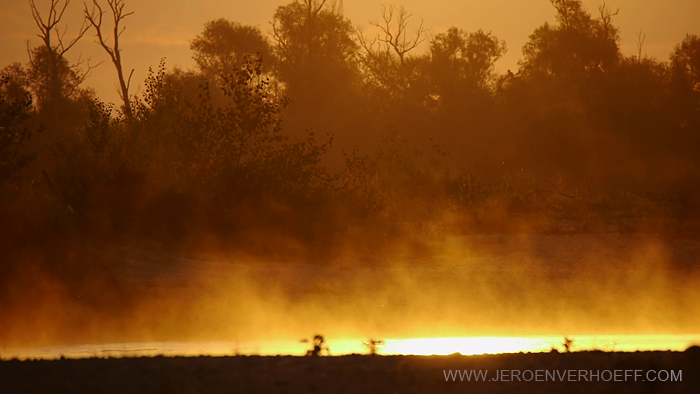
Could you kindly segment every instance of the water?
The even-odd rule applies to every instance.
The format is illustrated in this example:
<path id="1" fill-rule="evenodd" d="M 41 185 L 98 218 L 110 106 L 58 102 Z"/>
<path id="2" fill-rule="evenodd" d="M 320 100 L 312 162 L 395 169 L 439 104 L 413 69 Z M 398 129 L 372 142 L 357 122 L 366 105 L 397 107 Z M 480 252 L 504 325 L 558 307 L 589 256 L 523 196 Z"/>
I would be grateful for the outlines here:
<path id="1" fill-rule="evenodd" d="M 310 347 L 310 344 L 295 340 L 233 342 L 229 341 L 201 342 L 144 342 L 78 345 L 25 348 L 0 348 L 0 359 L 42 359 L 108 357 L 198 356 L 259 355 L 263 356 L 290 355 L 303 356 Z M 462 337 L 385 339 L 383 345 L 379 346 L 379 354 L 388 355 L 446 355 L 456 353 L 467 355 L 527 352 L 548 352 L 554 348 L 562 352 L 564 338 L 557 336 L 530 337 Z M 682 351 L 694 344 L 700 344 L 700 334 L 689 335 L 572 335 L 572 351 L 596 350 L 632 352 L 637 351 Z M 326 342 L 332 355 L 367 354 L 368 350 L 362 339 L 339 339 Z"/>

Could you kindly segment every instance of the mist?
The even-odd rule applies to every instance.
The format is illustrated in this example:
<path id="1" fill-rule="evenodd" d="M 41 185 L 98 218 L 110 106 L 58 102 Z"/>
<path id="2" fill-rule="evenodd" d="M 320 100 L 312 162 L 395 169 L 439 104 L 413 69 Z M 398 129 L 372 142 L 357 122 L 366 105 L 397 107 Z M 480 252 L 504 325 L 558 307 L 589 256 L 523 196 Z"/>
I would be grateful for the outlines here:
<path id="1" fill-rule="evenodd" d="M 429 257 L 395 251 L 381 255 L 347 251 L 323 264 L 220 255 L 201 260 L 132 251 L 101 253 L 105 264 L 121 271 L 130 280 L 120 283 L 101 281 L 96 290 L 33 271 L 24 283 L 20 277 L 6 294 L 2 338 L 6 347 L 129 342 L 176 341 L 186 342 L 223 341 L 297 340 L 319 332 L 331 339 L 468 337 L 489 336 L 548 336 L 690 334 L 697 325 L 697 254 L 680 242 L 667 243 L 655 237 L 627 235 L 593 235 L 581 237 L 485 235 L 451 239 L 430 251 Z M 91 282 L 101 278 L 92 273 Z"/>

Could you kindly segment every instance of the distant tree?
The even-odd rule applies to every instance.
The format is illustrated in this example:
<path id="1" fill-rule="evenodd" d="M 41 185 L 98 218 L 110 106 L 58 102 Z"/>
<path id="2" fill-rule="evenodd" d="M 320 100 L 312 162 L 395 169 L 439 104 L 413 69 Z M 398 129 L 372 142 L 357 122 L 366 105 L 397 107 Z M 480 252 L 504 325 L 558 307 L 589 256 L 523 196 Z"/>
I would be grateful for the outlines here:
<path id="1" fill-rule="evenodd" d="M 494 63 L 506 53 L 506 43 L 489 33 L 479 30 L 473 33 L 467 33 L 455 27 L 450 27 L 447 32 L 439 34 L 432 39 L 430 48 L 432 69 L 434 78 L 442 77 L 445 84 L 453 85 L 462 81 L 468 81 L 476 87 L 483 88 L 488 88 L 494 77 Z"/>
<path id="2" fill-rule="evenodd" d="M 372 115 L 381 127 L 373 133 L 378 136 L 386 132 L 387 128 L 401 130 L 402 134 L 415 142 L 428 135 L 425 130 L 431 122 L 430 115 L 432 101 L 429 77 L 429 56 L 417 54 L 419 45 L 425 41 L 427 32 L 422 19 L 414 20 L 413 14 L 404 7 L 386 6 L 382 5 L 380 19 L 369 22 L 374 28 L 374 34 L 357 29 L 356 36 L 361 48 L 359 52 L 360 65 L 364 82 L 364 95 L 371 106 Z"/>
<path id="3" fill-rule="evenodd" d="M 0 187 L 8 182 L 19 184 L 21 172 L 35 156 L 22 152 L 23 145 L 31 136 L 30 129 L 26 122 L 29 118 L 32 107 L 32 95 L 11 77 L 10 70 L 5 69 L 0 74 Z"/>
<path id="4" fill-rule="evenodd" d="M 20 62 L 14 62 L 0 70 L 0 74 L 4 79 L 3 94 L 6 101 L 16 102 L 25 101 L 27 95 L 31 95 L 30 83 L 26 69 Z M 34 109 L 33 104 L 31 109 Z"/>
<path id="5" fill-rule="evenodd" d="M 387 7 L 383 5 L 381 22 L 372 22 L 381 32 L 372 43 L 378 43 L 380 51 L 395 53 L 401 64 L 404 64 L 406 55 L 413 50 L 425 40 L 424 20 L 420 21 L 419 25 L 411 36 L 408 35 L 409 21 L 413 15 L 402 6 L 397 8 L 393 4 Z"/>
<path id="6" fill-rule="evenodd" d="M 609 174 L 624 172 L 630 174 L 638 173 L 630 164 L 613 164 L 618 163 L 649 163 L 650 167 L 638 181 L 643 182 L 650 182 L 656 167 L 653 163 L 674 160 L 671 156 L 678 156 L 678 139 L 673 126 L 674 111 L 671 106 L 669 85 L 670 75 L 668 64 L 649 57 L 640 58 L 636 55 L 623 58 L 614 70 L 609 71 L 602 83 L 591 84 L 581 96 L 587 112 L 586 123 L 595 124 L 595 129 L 582 131 L 609 141 L 596 150 L 596 161 L 600 163 L 606 162 Z M 627 180 L 632 180 L 634 176 L 626 175 Z"/>
<path id="7" fill-rule="evenodd" d="M 264 60 L 266 67 L 274 63 L 272 58 L 270 45 L 257 27 L 245 25 L 221 18 L 206 23 L 202 32 L 190 42 L 190 48 L 194 53 L 193 58 L 198 67 L 205 75 L 219 77 L 224 73 L 230 73 L 243 63 L 246 55 L 260 54 Z"/>
<path id="8" fill-rule="evenodd" d="M 495 63 L 506 51 L 506 43 L 491 34 L 480 30 L 470 33 L 452 26 L 445 32 L 437 35 L 430 41 L 430 59 L 426 72 L 429 77 L 429 103 L 433 112 L 437 115 L 434 122 L 440 126 L 436 128 L 436 137 L 441 136 L 440 143 L 448 143 L 462 151 L 475 145 L 488 146 L 495 146 L 493 142 L 485 139 L 495 133 L 489 132 L 496 127 L 496 114 L 498 110 L 494 94 L 496 82 Z M 469 155 L 460 155 L 463 165 L 474 165 L 467 156 L 483 162 L 483 158 L 478 158 L 478 153 L 473 152 Z"/>
<path id="9" fill-rule="evenodd" d="M 132 107 L 134 114 L 133 121 L 129 128 L 135 145 L 134 161 L 145 167 L 150 167 L 153 178 L 150 183 L 157 184 L 165 184 L 181 177 L 177 172 L 182 170 L 175 163 L 178 158 L 176 131 L 181 123 L 194 112 L 193 103 L 197 102 L 197 93 L 201 93 L 200 84 L 205 83 L 200 76 L 190 72 L 184 73 L 176 69 L 166 72 L 165 62 L 162 58 L 157 69 L 149 68 L 148 74 L 144 82 L 144 89 L 141 95 L 132 99 Z"/>
<path id="10" fill-rule="evenodd" d="M 678 78 L 682 78 L 688 87 L 695 92 L 700 92 L 700 36 L 688 34 L 680 44 L 676 45 L 672 54 L 671 59 L 673 70 Z"/>
<path id="11" fill-rule="evenodd" d="M 87 75 L 83 73 L 79 73 L 69 61 L 63 57 L 56 57 L 56 53 L 47 49 L 46 47 L 41 46 L 35 48 L 30 51 L 30 59 L 27 69 L 27 80 L 31 89 L 37 97 L 37 104 L 40 110 L 46 110 L 49 108 L 57 109 L 61 104 L 74 98 L 79 94 L 80 86 L 84 81 Z"/>
<path id="12" fill-rule="evenodd" d="M 68 112 L 65 107 L 70 106 L 70 100 L 83 93 L 78 86 L 86 79 L 93 68 L 88 60 L 79 59 L 75 64 L 71 64 L 65 57 L 66 53 L 84 36 L 88 29 L 88 25 L 84 22 L 73 39 L 65 40 L 65 29 L 61 30 L 59 25 L 71 0 L 51 0 L 47 17 L 43 18 L 41 13 L 36 6 L 34 0 L 30 0 L 29 3 L 34 20 L 40 31 L 37 35 L 41 38 L 43 45 L 31 49 L 28 42 L 28 52 L 30 59 L 28 70 L 28 77 L 38 105 L 46 120 L 53 126 L 58 126 L 62 124 L 64 119 L 68 119 Z M 80 70 L 83 63 L 87 66 L 87 70 Z"/>
<path id="13" fill-rule="evenodd" d="M 165 80 L 165 65 L 162 60 L 156 71 L 149 69 L 142 94 L 132 97 L 131 104 L 132 116 L 127 122 L 124 111 L 117 112 L 113 105 L 95 99 L 85 104 L 89 116 L 81 127 L 59 139 L 53 147 L 55 165 L 50 174 L 56 199 L 81 222 L 94 230 L 109 232 L 136 225 L 144 212 L 138 213 L 146 200 L 166 188 L 177 184 L 178 171 L 182 172 L 182 166 L 178 165 L 178 151 L 174 139 L 174 125 L 185 116 L 184 105 L 178 93 Z M 159 217 L 155 220 L 170 223 L 167 218 Z M 146 225 L 146 228 L 159 228 L 159 225 Z M 143 193 L 147 186 L 150 193 Z"/>
<path id="14" fill-rule="evenodd" d="M 269 79 L 263 76 L 261 58 L 251 58 L 243 63 L 236 72 L 225 76 L 221 89 L 228 100 L 225 106 L 213 106 L 207 84 L 204 85 L 200 102 L 184 120 L 177 131 L 179 147 L 184 153 L 184 170 L 194 183 L 192 187 L 201 191 L 207 200 L 215 199 L 225 206 L 251 198 L 260 197 L 290 199 L 306 195 L 318 185 L 326 182 L 325 170 L 319 165 L 321 157 L 331 144 L 316 144 L 312 134 L 305 142 L 288 143 L 289 136 L 282 133 L 282 110 L 289 102 L 286 97 L 280 97 L 271 89 Z"/>
<path id="15" fill-rule="evenodd" d="M 618 107 L 609 100 L 613 80 L 623 60 L 619 50 L 619 31 L 613 24 L 613 18 L 618 13 L 603 5 L 598 8 L 598 16 L 594 17 L 585 8 L 580 0 L 549 0 L 555 9 L 556 24 L 545 23 L 534 31 L 523 48 L 523 58 L 519 63 L 519 73 L 504 78 L 498 96 L 508 116 L 503 116 L 506 137 L 499 139 L 500 150 L 507 153 L 518 168 L 530 168 L 544 177 L 562 179 L 566 182 L 582 182 L 596 158 L 598 163 L 610 157 L 612 146 L 604 132 L 607 128 L 604 119 Z"/>
<path id="16" fill-rule="evenodd" d="M 536 29 L 523 49 L 524 58 L 520 63 L 521 70 L 526 73 L 539 72 L 556 75 L 583 76 L 587 73 L 598 71 L 604 71 L 614 66 L 621 59 L 618 46 L 619 34 L 618 29 L 612 25 L 612 19 L 617 13 L 604 6 L 599 7 L 599 18 L 593 18 L 589 12 L 585 10 L 580 0 L 550 0 L 557 12 L 556 19 L 558 24 L 552 25 L 547 23 Z"/>
<path id="17" fill-rule="evenodd" d="M 88 26 L 84 22 L 75 38 L 67 42 L 64 42 L 65 34 L 65 28 L 63 33 L 59 30 L 58 26 L 71 0 L 51 0 L 48 15 L 45 20 L 41 15 L 41 13 L 36 6 L 34 0 L 29 0 L 31 11 L 36 24 L 40 30 L 38 37 L 41 38 L 45 46 L 57 54 L 57 56 L 64 56 L 66 52 L 70 50 L 83 36 L 88 31 Z"/>
<path id="18" fill-rule="evenodd" d="M 362 49 L 360 58 L 367 78 L 369 82 L 388 91 L 400 92 L 406 89 L 415 73 L 418 63 L 415 58 L 409 58 L 409 53 L 415 50 L 425 39 L 426 30 L 422 19 L 417 26 L 409 35 L 410 23 L 414 14 L 402 7 L 390 6 L 382 6 L 382 14 L 381 21 L 374 21 L 370 23 L 380 31 L 375 37 L 368 37 L 360 30 L 355 31 Z"/>
<path id="19" fill-rule="evenodd" d="M 119 45 L 119 39 L 126 27 L 120 28 L 120 23 L 127 17 L 133 14 L 133 12 L 124 12 L 125 4 L 123 0 L 106 0 L 111 11 L 113 19 L 113 43 L 111 47 L 106 43 L 102 30 L 102 20 L 105 13 L 102 9 L 97 0 L 93 0 L 93 7 L 91 11 L 88 10 L 87 4 L 85 4 L 84 12 L 86 19 L 94 29 L 99 44 L 108 54 L 116 69 L 120 87 L 120 97 L 123 102 L 123 109 L 124 113 L 128 119 L 132 118 L 132 112 L 129 93 L 130 81 L 134 71 L 132 68 L 127 80 L 125 77 L 122 63 L 121 52 Z"/>
<path id="20" fill-rule="evenodd" d="M 675 47 L 671 57 L 671 66 L 673 87 L 675 98 L 675 104 L 682 112 L 682 124 L 686 127 L 691 127 L 696 128 L 700 127 L 700 36 L 696 35 L 687 35 L 682 42 Z"/>
<path id="21" fill-rule="evenodd" d="M 336 145 L 341 149 L 350 149 L 372 133 L 367 125 L 366 117 L 359 114 L 372 104 L 363 97 L 361 78 L 357 58 L 357 44 L 354 39 L 354 31 L 351 21 L 344 16 L 341 1 L 327 0 L 297 0 L 276 9 L 272 22 L 272 34 L 273 50 L 277 60 L 273 82 L 292 100 L 285 110 L 285 130 L 296 140 L 301 141 L 309 130 L 320 133 L 332 132 L 338 139 Z M 328 156 L 336 165 L 341 166 L 340 155 Z"/>
<path id="22" fill-rule="evenodd" d="M 285 6 L 278 7 L 272 20 L 274 50 L 279 60 L 278 72 L 281 79 L 288 87 L 291 98 L 304 100 L 316 97 L 315 104 L 321 104 L 329 98 L 322 91 L 341 91 L 351 83 L 355 73 L 355 60 L 357 45 L 353 39 L 353 28 L 351 22 L 343 16 L 341 7 L 337 4 L 330 4 L 325 0 L 298 0 Z"/>

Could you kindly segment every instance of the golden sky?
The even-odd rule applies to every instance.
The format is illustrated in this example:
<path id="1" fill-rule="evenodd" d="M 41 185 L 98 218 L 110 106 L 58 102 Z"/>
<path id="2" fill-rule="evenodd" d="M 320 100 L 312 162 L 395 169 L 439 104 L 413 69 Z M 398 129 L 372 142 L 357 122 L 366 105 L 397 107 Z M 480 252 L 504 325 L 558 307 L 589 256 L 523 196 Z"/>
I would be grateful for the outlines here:
<path id="1" fill-rule="evenodd" d="M 265 34 L 270 31 L 269 23 L 276 7 L 290 2 L 277 0 L 201 0 L 195 1 L 173 0 L 126 0 L 126 10 L 136 12 L 124 22 L 127 29 L 121 39 L 124 67 L 135 69 L 132 90 L 141 85 L 149 66 L 157 66 L 160 58 L 165 57 L 167 66 L 193 67 L 188 42 L 201 31 L 205 22 L 222 17 L 245 24 L 258 25 Z M 554 11 L 548 0 L 404 0 L 384 3 L 402 5 L 413 12 L 417 20 L 422 17 L 431 34 L 438 34 L 453 25 L 468 31 L 479 29 L 489 30 L 508 44 L 509 53 L 496 65 L 499 70 L 515 69 L 523 45 L 532 31 L 544 22 L 554 20 Z M 607 5 L 614 9 L 621 8 L 615 22 L 622 30 L 622 49 L 624 54 L 636 54 L 637 30 L 645 31 L 646 36 L 644 51 L 647 55 L 666 60 L 675 44 L 681 41 L 686 33 L 700 34 L 700 0 L 608 0 Z M 32 44 L 38 45 L 37 31 L 26 0 L 0 0 L 0 69 L 14 61 L 27 62 L 25 40 L 30 39 Z M 93 63 L 104 61 L 92 74 L 86 83 L 94 88 L 103 100 L 114 101 L 118 99 L 116 74 L 106 55 L 91 36 L 87 36 L 68 54 L 70 59 L 90 57 Z M 368 22 L 378 18 L 381 6 L 379 0 L 344 0 L 345 13 L 356 25 L 368 27 Z M 78 0 L 72 0 L 64 18 L 68 38 L 76 32 L 81 22 L 83 3 Z M 595 14 L 599 0 L 583 0 L 585 6 Z M 50 0 L 35 0 L 40 9 L 47 9 Z"/>

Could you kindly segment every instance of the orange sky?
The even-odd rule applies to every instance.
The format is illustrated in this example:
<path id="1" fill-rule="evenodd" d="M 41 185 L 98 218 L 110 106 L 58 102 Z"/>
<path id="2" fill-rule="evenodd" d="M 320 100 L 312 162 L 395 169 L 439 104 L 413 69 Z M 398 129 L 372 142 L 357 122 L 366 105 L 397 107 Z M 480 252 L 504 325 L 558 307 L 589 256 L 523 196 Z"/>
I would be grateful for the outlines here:
<path id="1" fill-rule="evenodd" d="M 135 68 L 133 87 L 140 87 L 150 65 L 157 66 L 160 58 L 165 57 L 168 68 L 177 65 L 187 69 L 193 66 L 188 41 L 200 32 L 205 22 L 222 17 L 246 24 L 259 25 L 265 34 L 270 30 L 269 23 L 276 7 L 289 2 L 278 0 L 202 0 L 194 1 L 172 0 L 126 0 L 127 8 L 136 12 L 125 23 L 127 29 L 122 38 L 124 67 Z M 423 17 L 432 34 L 443 32 L 452 25 L 471 31 L 481 28 L 490 31 L 508 43 L 509 52 L 498 64 L 498 70 L 514 69 L 528 35 L 545 21 L 554 21 L 554 11 L 548 0 L 404 0 L 384 3 L 402 5 L 411 10 L 417 18 Z M 674 45 L 682 40 L 686 33 L 700 34 L 700 0 L 608 0 L 607 4 L 614 9 L 621 8 L 615 21 L 622 31 L 622 49 L 625 54 L 636 53 L 636 31 L 641 29 L 646 33 L 645 54 L 666 60 Z M 35 46 L 39 43 L 27 0 L 0 0 L 0 69 L 13 61 L 27 62 L 25 39 L 30 39 Z M 105 53 L 94 42 L 94 38 L 86 36 L 81 43 L 69 52 L 69 58 L 75 60 L 80 55 L 92 58 L 93 63 L 104 61 L 85 83 L 95 88 L 102 100 L 113 101 L 118 100 L 116 74 Z M 380 0 L 344 0 L 345 13 L 356 25 L 367 26 L 369 21 L 379 17 Z M 65 21 L 68 28 L 68 38 L 79 28 L 83 4 L 80 0 L 73 0 L 66 13 Z M 583 0 L 589 10 L 595 11 L 599 0 Z M 35 0 L 40 9 L 46 9 L 50 0 Z"/>

